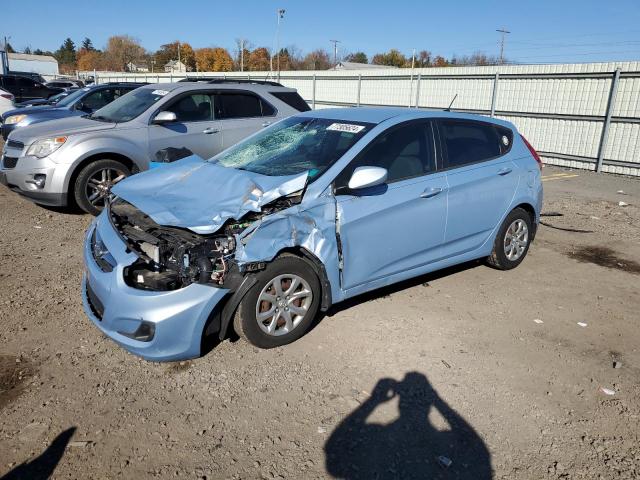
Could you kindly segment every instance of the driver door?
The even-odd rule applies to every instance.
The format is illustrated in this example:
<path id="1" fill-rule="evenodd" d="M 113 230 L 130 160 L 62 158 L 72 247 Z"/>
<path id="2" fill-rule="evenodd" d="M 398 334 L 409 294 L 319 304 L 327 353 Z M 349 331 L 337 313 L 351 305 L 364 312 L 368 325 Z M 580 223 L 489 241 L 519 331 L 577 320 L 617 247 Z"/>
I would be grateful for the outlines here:
<path id="1" fill-rule="evenodd" d="M 406 279 L 412 276 L 411 271 L 441 258 L 441 250 L 445 233 L 447 206 L 447 186 L 446 173 L 436 171 L 433 129 L 430 121 L 418 120 L 408 122 L 392 127 L 374 140 L 338 177 L 335 182 L 338 213 L 338 224 L 343 256 L 342 288 L 346 291 L 354 288 L 359 292 L 401 279 L 388 279 L 396 274 Z M 353 171 L 359 166 L 375 166 L 387 169 L 388 175 L 386 184 L 357 191 L 349 191 L 347 185 Z"/>
<path id="2" fill-rule="evenodd" d="M 211 92 L 197 91 L 178 97 L 163 110 L 170 111 L 176 114 L 177 121 L 160 125 L 154 124 L 149 125 L 149 160 L 155 160 L 158 151 L 171 147 L 180 149 L 184 147 L 204 159 L 208 159 L 222 150 L 222 129 L 220 121 L 213 118 L 213 96 Z"/>

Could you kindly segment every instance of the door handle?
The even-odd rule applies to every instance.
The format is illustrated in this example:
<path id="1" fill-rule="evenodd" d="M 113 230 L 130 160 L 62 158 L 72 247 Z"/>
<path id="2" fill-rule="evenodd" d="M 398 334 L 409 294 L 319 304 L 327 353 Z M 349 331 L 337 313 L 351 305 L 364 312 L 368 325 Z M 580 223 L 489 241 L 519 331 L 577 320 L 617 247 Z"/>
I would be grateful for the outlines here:
<path id="1" fill-rule="evenodd" d="M 211 127 L 210 128 L 206 128 L 202 133 L 207 134 L 212 134 L 219 133 L 219 129 L 218 129 Z"/>
<path id="2" fill-rule="evenodd" d="M 429 198 L 433 197 L 437 195 L 443 191 L 443 188 L 439 187 L 431 187 L 433 188 L 428 188 L 423 191 L 420 195 L 421 198 Z"/>
<path id="3" fill-rule="evenodd" d="M 505 168 L 501 168 L 497 173 L 502 176 L 506 175 L 512 172 L 514 170 L 510 167 L 503 167 Z"/>
<path id="4" fill-rule="evenodd" d="M 271 122 L 263 122 L 262 125 L 262 127 L 267 127 L 272 124 L 271 123 Z"/>

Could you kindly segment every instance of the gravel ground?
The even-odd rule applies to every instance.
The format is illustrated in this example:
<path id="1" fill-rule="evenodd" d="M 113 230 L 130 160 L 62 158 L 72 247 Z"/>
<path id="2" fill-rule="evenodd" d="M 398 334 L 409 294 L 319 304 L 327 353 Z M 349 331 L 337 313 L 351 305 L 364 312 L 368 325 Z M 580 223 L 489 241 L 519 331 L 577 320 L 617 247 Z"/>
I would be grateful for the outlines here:
<path id="1" fill-rule="evenodd" d="M 545 211 L 563 216 L 547 216 L 526 261 L 514 271 L 502 272 L 472 263 L 369 294 L 332 309 L 311 332 L 293 345 L 265 352 L 242 342 L 223 342 L 201 359 L 171 364 L 150 363 L 129 354 L 101 335 L 83 315 L 80 298 L 81 240 L 90 217 L 37 207 L 0 186 L 0 473 L 15 478 L 101 478 L 430 478 L 579 479 L 640 478 L 640 329 L 640 180 L 545 167 Z"/>

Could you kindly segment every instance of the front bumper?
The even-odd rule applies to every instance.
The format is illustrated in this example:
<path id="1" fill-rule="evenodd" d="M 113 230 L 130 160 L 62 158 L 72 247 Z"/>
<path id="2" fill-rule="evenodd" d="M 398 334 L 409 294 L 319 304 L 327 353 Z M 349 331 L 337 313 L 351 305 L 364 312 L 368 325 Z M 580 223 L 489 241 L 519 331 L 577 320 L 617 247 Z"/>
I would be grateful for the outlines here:
<path id="1" fill-rule="evenodd" d="M 199 284 L 193 284 L 179 290 L 159 292 L 141 290 L 130 287 L 124 282 L 124 269 L 139 258 L 133 253 L 127 251 L 126 246 L 110 223 L 105 210 L 89 229 L 85 238 L 84 251 L 85 272 L 82 282 L 82 297 L 85 313 L 100 330 L 127 350 L 148 360 L 159 361 L 182 360 L 197 357 L 201 354 L 201 340 L 204 329 L 217 306 L 227 295 L 230 290 Z M 94 227 L 116 265 L 111 272 L 103 272 L 94 259 L 91 247 L 91 239 Z M 153 324 L 154 336 L 148 341 L 141 341 L 129 337 L 144 323 Z"/>
<path id="2" fill-rule="evenodd" d="M 64 179 L 69 165 L 55 163 L 47 157 L 41 159 L 31 156 L 21 156 L 21 151 L 5 149 L 0 166 L 0 183 L 26 198 L 40 204 L 52 206 L 67 206 L 67 195 L 64 189 Z M 43 187 L 38 187 L 35 182 L 36 175 L 45 175 L 46 179 Z M 12 158 L 10 166 L 8 159 Z"/>

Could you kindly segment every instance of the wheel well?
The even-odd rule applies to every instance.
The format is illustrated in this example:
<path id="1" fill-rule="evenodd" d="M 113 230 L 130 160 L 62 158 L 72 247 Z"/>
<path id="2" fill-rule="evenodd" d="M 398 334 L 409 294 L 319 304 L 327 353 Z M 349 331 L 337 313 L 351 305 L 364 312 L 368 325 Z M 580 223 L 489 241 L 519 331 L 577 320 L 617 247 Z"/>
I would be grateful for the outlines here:
<path id="1" fill-rule="evenodd" d="M 67 195 L 68 205 L 75 205 L 74 189 L 75 187 L 75 182 L 82 169 L 94 161 L 105 159 L 110 159 L 120 161 L 131 171 L 135 164 L 132 160 L 125 156 L 120 154 L 107 152 L 108 153 L 100 153 L 92 155 L 84 159 L 75 167 L 69 180 Z"/>
<path id="2" fill-rule="evenodd" d="M 331 286 L 323 263 L 313 254 L 306 249 L 300 246 L 285 248 L 279 252 L 276 258 L 283 255 L 294 255 L 304 260 L 312 266 L 320 281 L 320 285 L 322 290 L 321 295 L 321 300 L 322 298 L 320 309 L 324 311 L 328 310 L 332 303 Z"/>
<path id="3" fill-rule="evenodd" d="M 535 235 L 537 228 L 537 223 L 535 222 L 536 218 L 536 213 L 534 208 L 531 204 L 525 203 L 523 203 L 518 205 L 513 209 L 520 208 L 526 211 L 530 216 L 533 229 L 533 230 L 532 240 Z"/>

